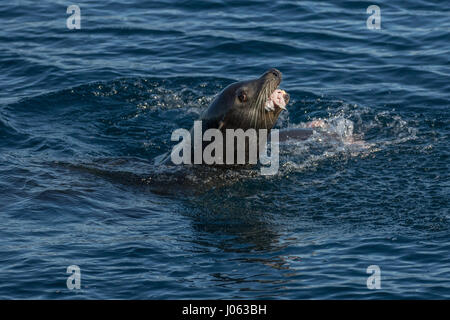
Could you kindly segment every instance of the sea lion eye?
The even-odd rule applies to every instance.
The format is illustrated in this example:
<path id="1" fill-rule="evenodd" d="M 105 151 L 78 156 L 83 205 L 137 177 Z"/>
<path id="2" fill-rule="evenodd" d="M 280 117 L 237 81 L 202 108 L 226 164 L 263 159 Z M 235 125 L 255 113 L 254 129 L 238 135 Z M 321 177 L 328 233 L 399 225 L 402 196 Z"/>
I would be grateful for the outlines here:
<path id="1" fill-rule="evenodd" d="M 243 91 L 241 91 L 238 95 L 239 100 L 242 102 L 246 102 L 247 100 L 247 94 Z"/>

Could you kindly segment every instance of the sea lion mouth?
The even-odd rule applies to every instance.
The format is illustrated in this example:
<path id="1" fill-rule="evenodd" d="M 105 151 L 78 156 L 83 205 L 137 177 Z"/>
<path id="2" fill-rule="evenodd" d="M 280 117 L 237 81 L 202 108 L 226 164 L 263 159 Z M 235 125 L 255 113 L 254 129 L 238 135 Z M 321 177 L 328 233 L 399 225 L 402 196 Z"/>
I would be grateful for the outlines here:
<path id="1" fill-rule="evenodd" d="M 263 79 L 264 83 L 263 98 L 263 105 L 262 105 L 266 112 L 279 114 L 280 111 L 286 110 L 286 106 L 289 101 L 289 94 L 285 91 L 279 88 L 282 81 L 282 74 L 278 69 L 272 68 L 262 75 L 260 79 Z"/>
<path id="2" fill-rule="evenodd" d="M 289 94 L 284 90 L 280 89 L 277 87 L 269 97 L 266 101 L 265 105 L 264 106 L 266 111 L 272 112 L 276 110 L 278 108 L 282 110 L 286 110 L 286 106 L 289 100 Z"/>

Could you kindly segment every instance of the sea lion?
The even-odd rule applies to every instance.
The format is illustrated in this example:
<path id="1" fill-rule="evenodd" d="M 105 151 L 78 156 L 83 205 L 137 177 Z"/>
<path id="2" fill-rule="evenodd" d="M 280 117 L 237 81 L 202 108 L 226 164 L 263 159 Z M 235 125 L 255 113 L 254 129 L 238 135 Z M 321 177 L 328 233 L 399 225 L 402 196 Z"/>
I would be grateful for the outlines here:
<path id="1" fill-rule="evenodd" d="M 259 143 L 260 139 L 266 141 L 271 130 L 274 126 L 281 112 L 286 109 L 290 97 L 287 92 L 278 88 L 282 81 L 282 74 L 279 70 L 272 68 L 267 71 L 258 78 L 250 80 L 233 83 L 228 86 L 219 93 L 205 112 L 200 116 L 201 126 L 199 136 L 203 137 L 206 131 L 210 129 L 215 129 L 220 131 L 224 137 L 222 143 L 223 151 L 221 156 L 225 157 L 228 148 L 232 147 L 234 151 L 233 164 L 249 164 L 252 156 L 248 153 L 252 144 L 257 143 L 257 154 L 259 154 Z M 251 137 L 245 137 L 245 154 L 243 163 L 236 153 L 239 149 L 238 142 L 234 137 L 228 138 L 226 133 L 228 129 L 246 131 L 253 128 L 256 132 L 256 140 L 251 140 Z M 292 139 L 303 140 L 312 135 L 313 131 L 312 129 L 281 130 L 279 136 L 281 141 Z M 206 148 L 209 143 L 208 141 L 202 141 L 200 147 L 191 146 L 191 163 L 196 163 L 194 157 L 195 153 L 199 154 Z M 190 136 L 195 137 L 195 133 L 196 125 L 190 130 Z M 215 163 L 223 164 L 226 160 Z M 166 159 L 165 164 L 171 159 Z M 179 152 L 178 148 L 175 152 Z"/>

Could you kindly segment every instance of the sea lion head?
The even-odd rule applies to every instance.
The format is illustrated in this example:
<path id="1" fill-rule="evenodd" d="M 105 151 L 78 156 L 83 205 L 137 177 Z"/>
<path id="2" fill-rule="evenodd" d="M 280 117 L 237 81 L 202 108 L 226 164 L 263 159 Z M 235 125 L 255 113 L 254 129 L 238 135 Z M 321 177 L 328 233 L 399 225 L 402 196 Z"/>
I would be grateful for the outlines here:
<path id="1" fill-rule="evenodd" d="M 279 89 L 282 79 L 282 74 L 279 70 L 272 68 L 256 79 L 233 83 L 226 87 L 214 100 L 210 106 L 202 116 L 202 120 L 206 125 L 203 129 L 216 128 L 221 130 L 228 129 L 241 129 L 246 130 L 251 128 L 256 129 L 272 129 L 276 122 L 280 113 L 285 107 L 289 101 L 289 95 L 283 90 Z"/>

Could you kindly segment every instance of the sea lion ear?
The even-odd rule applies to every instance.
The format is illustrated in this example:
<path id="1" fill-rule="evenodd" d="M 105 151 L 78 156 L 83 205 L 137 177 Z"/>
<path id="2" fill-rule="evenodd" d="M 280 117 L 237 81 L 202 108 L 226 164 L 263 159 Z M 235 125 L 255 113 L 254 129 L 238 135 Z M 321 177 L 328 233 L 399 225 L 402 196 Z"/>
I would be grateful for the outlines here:
<path id="1" fill-rule="evenodd" d="M 238 89 L 237 96 L 238 98 L 241 103 L 245 103 L 248 99 L 248 97 L 246 91 L 242 89 L 240 89 L 239 91 Z"/>

